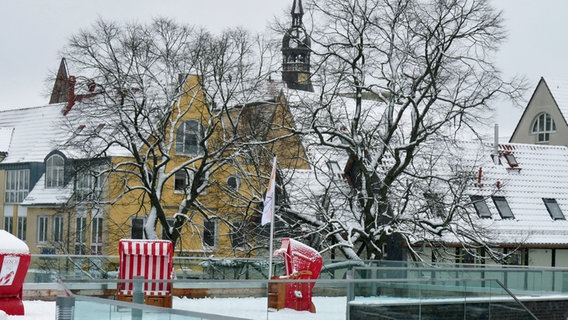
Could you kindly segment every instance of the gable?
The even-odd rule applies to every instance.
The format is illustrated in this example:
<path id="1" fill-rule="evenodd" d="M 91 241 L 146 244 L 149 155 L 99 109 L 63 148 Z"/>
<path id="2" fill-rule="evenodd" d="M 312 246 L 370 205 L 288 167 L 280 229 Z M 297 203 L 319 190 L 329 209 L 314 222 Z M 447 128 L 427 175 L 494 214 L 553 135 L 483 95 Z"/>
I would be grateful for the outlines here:
<path id="1" fill-rule="evenodd" d="M 513 143 L 517 143 L 561 145 L 568 145 L 568 125 L 566 121 L 568 113 L 568 82 L 551 81 L 547 81 L 543 78 L 541 78 L 527 104 L 519 121 L 518 122 L 509 142 Z M 536 118 L 544 114 L 554 122 L 554 130 L 544 138 L 533 131 Z"/>

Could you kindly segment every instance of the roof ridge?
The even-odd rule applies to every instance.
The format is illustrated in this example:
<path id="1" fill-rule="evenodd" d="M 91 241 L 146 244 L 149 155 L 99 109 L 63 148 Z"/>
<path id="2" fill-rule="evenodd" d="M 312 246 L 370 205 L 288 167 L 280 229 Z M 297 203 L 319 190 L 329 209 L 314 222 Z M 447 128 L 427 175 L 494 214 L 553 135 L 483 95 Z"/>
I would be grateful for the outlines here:
<path id="1" fill-rule="evenodd" d="M 4 109 L 0 109 L 0 114 L 7 112 L 13 112 L 18 111 L 35 109 L 51 107 L 59 106 L 60 107 L 66 105 L 66 103 L 57 103 L 55 104 L 47 104 L 39 106 L 25 107 L 14 108 Z"/>

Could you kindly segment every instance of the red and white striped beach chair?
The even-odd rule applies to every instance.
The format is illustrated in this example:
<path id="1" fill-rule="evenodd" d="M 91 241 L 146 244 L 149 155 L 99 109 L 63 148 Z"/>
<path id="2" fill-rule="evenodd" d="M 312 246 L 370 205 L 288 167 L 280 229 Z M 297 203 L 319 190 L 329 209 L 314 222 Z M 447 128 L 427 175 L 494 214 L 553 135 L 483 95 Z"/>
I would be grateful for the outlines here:
<path id="1" fill-rule="evenodd" d="M 119 270 L 119 280 L 131 280 L 138 275 L 148 280 L 173 280 L 173 245 L 171 241 L 165 240 L 140 240 L 124 239 L 119 241 L 119 257 L 120 261 Z M 152 281 L 144 283 L 144 298 L 145 304 L 172 308 L 172 283 L 165 281 Z M 123 301 L 132 301 L 132 296 L 134 287 L 134 283 L 130 282 L 123 282 L 118 284 L 116 299 Z"/>

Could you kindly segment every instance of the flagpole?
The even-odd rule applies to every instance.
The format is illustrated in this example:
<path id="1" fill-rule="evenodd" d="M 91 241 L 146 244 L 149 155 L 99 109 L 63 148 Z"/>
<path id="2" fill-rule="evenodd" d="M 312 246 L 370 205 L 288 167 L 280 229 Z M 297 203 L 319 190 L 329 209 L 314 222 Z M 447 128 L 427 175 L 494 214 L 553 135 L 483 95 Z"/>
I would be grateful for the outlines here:
<path id="1" fill-rule="evenodd" d="M 270 281 L 272 277 L 273 252 L 273 248 L 274 226 L 274 210 L 276 203 L 276 179 L 275 175 L 276 165 L 276 155 L 273 161 L 273 166 L 271 174 L 271 179 L 270 183 L 274 183 L 274 193 L 271 206 L 270 207 L 270 214 L 271 218 L 270 222 L 269 253 L 269 261 L 268 280 Z"/>
<path id="2" fill-rule="evenodd" d="M 272 272 L 273 254 L 273 246 L 274 226 L 274 206 L 272 206 L 271 209 L 271 214 L 270 231 L 269 250 L 269 265 L 268 280 L 271 280 L 272 276 Z"/>

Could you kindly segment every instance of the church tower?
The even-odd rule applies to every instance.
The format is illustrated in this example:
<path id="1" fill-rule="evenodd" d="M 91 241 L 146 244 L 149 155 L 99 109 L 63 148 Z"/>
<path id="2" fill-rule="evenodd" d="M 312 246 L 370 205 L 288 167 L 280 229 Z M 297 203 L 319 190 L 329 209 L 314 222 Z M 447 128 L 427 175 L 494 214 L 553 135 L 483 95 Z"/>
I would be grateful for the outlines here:
<path id="1" fill-rule="evenodd" d="M 310 64 L 311 42 L 303 24 L 302 19 L 304 13 L 301 0 L 294 0 L 291 11 L 292 21 L 292 25 L 287 31 L 282 40 L 282 48 L 283 64 L 282 79 L 286 84 L 287 88 L 313 92 L 313 87 L 311 81 Z"/>

